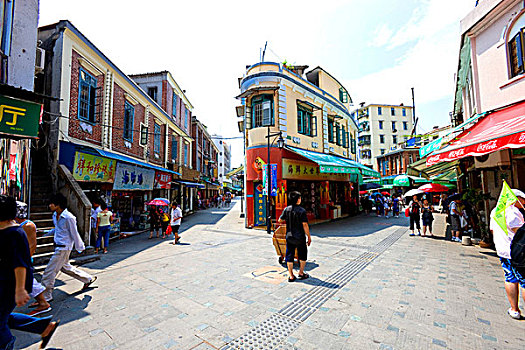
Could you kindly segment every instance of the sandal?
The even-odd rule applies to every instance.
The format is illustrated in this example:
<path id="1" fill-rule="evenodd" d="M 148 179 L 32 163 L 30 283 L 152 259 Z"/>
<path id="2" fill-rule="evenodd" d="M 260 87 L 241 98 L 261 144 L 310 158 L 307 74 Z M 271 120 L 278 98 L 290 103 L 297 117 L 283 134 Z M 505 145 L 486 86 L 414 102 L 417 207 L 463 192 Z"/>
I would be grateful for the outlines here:
<path id="1" fill-rule="evenodd" d="M 39 306 L 40 304 L 37 302 L 35 302 L 31 304 L 27 307 L 31 308 L 35 308 Z"/>
<path id="2" fill-rule="evenodd" d="M 303 280 L 308 278 L 310 277 L 307 273 L 303 273 L 303 274 L 298 276 L 299 280 Z"/>
<path id="3" fill-rule="evenodd" d="M 293 276 L 293 278 L 288 277 L 290 278 L 288 278 L 288 282 L 292 282 L 296 281 L 297 277 Z"/>
<path id="4" fill-rule="evenodd" d="M 42 337 L 42 342 L 40 346 L 40 349 L 45 349 L 45 348 L 49 342 L 53 334 L 54 334 L 60 323 L 60 320 L 57 320 L 54 325 L 54 327 L 50 332 L 49 334 L 44 337 Z"/>

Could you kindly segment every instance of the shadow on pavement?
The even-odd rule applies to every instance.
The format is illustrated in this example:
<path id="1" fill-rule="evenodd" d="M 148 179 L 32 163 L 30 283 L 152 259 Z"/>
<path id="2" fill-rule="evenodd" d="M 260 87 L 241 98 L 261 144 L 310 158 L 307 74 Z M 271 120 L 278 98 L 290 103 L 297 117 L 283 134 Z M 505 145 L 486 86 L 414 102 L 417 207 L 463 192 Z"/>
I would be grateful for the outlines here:
<path id="1" fill-rule="evenodd" d="M 310 276 L 310 277 L 306 279 L 302 280 L 297 279 L 294 283 L 302 283 L 313 286 L 322 286 L 329 289 L 336 289 L 340 287 L 340 285 L 335 283 L 327 282 L 319 279 L 311 275 Z"/>
<path id="2" fill-rule="evenodd" d="M 310 227 L 310 232 L 313 236 L 322 237 L 356 237 L 367 236 L 393 226 L 403 226 L 408 227 L 409 222 L 408 218 L 403 217 L 395 218 L 389 217 L 389 218 L 373 216 L 359 215 L 315 225 Z"/>

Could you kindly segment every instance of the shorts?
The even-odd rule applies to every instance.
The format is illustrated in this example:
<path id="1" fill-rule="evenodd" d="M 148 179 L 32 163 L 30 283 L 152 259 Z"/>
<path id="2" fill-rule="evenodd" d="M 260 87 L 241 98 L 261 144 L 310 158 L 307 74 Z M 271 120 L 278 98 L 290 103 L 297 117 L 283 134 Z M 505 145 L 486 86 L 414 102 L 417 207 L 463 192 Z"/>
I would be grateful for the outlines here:
<path id="1" fill-rule="evenodd" d="M 179 231 L 180 225 L 171 225 L 171 228 L 173 233 L 177 233 L 178 235 Z"/>
<path id="2" fill-rule="evenodd" d="M 160 228 L 160 223 L 150 223 L 150 229 L 151 231 L 160 229 L 161 227 Z"/>
<path id="3" fill-rule="evenodd" d="M 292 244 L 287 241 L 286 246 L 286 262 L 294 262 L 296 248 L 297 252 L 299 261 L 306 261 L 307 259 L 307 247 L 306 242 L 302 242 L 301 244 L 296 245 Z"/>
<path id="4" fill-rule="evenodd" d="M 455 215 L 451 215 L 450 217 L 451 229 L 453 231 L 460 231 L 460 221 L 459 216 Z"/>
<path id="5" fill-rule="evenodd" d="M 423 226 L 431 227 L 432 225 L 433 219 L 434 221 L 433 217 L 429 217 L 423 216 L 422 219 Z"/>
<path id="6" fill-rule="evenodd" d="M 520 287 L 525 289 L 525 278 L 516 268 L 511 265 L 510 259 L 500 257 L 501 264 L 505 274 L 505 282 L 512 283 L 519 283 Z"/>

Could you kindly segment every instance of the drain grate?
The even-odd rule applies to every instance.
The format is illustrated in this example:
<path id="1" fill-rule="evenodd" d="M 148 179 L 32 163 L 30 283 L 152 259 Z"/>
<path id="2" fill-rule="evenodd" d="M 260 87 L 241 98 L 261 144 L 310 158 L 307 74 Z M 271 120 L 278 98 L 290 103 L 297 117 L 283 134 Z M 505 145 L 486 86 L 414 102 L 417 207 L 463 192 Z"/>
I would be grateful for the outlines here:
<path id="1" fill-rule="evenodd" d="M 407 229 L 403 228 L 397 230 L 377 244 L 341 268 L 321 283 L 297 298 L 268 319 L 248 332 L 244 335 L 234 340 L 222 348 L 223 350 L 236 349 L 294 349 L 293 345 L 282 342 L 304 321 L 316 311 L 339 290 L 353 278 L 367 267 L 372 261 L 383 253 L 405 233 Z"/>

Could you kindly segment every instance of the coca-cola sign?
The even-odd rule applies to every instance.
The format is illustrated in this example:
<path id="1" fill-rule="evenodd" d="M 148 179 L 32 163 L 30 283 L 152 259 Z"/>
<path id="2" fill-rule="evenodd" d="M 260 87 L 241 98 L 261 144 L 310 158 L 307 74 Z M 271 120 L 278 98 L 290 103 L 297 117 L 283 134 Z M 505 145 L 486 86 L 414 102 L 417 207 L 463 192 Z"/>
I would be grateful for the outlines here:
<path id="1" fill-rule="evenodd" d="M 476 151 L 486 153 L 484 152 L 489 152 L 498 148 L 497 140 L 493 140 L 488 142 L 479 144 Z"/>
<path id="2" fill-rule="evenodd" d="M 518 140 L 519 143 L 525 143 L 525 133 L 521 133 Z"/>
<path id="3" fill-rule="evenodd" d="M 440 160 L 440 155 L 434 155 L 436 156 L 432 156 L 428 158 L 426 163 L 428 164 L 426 165 L 432 165 L 438 163 Z"/>
<path id="4" fill-rule="evenodd" d="M 449 154 L 449 158 L 453 159 L 458 158 L 464 155 L 465 149 L 463 148 L 460 149 L 451 151 Z"/>

